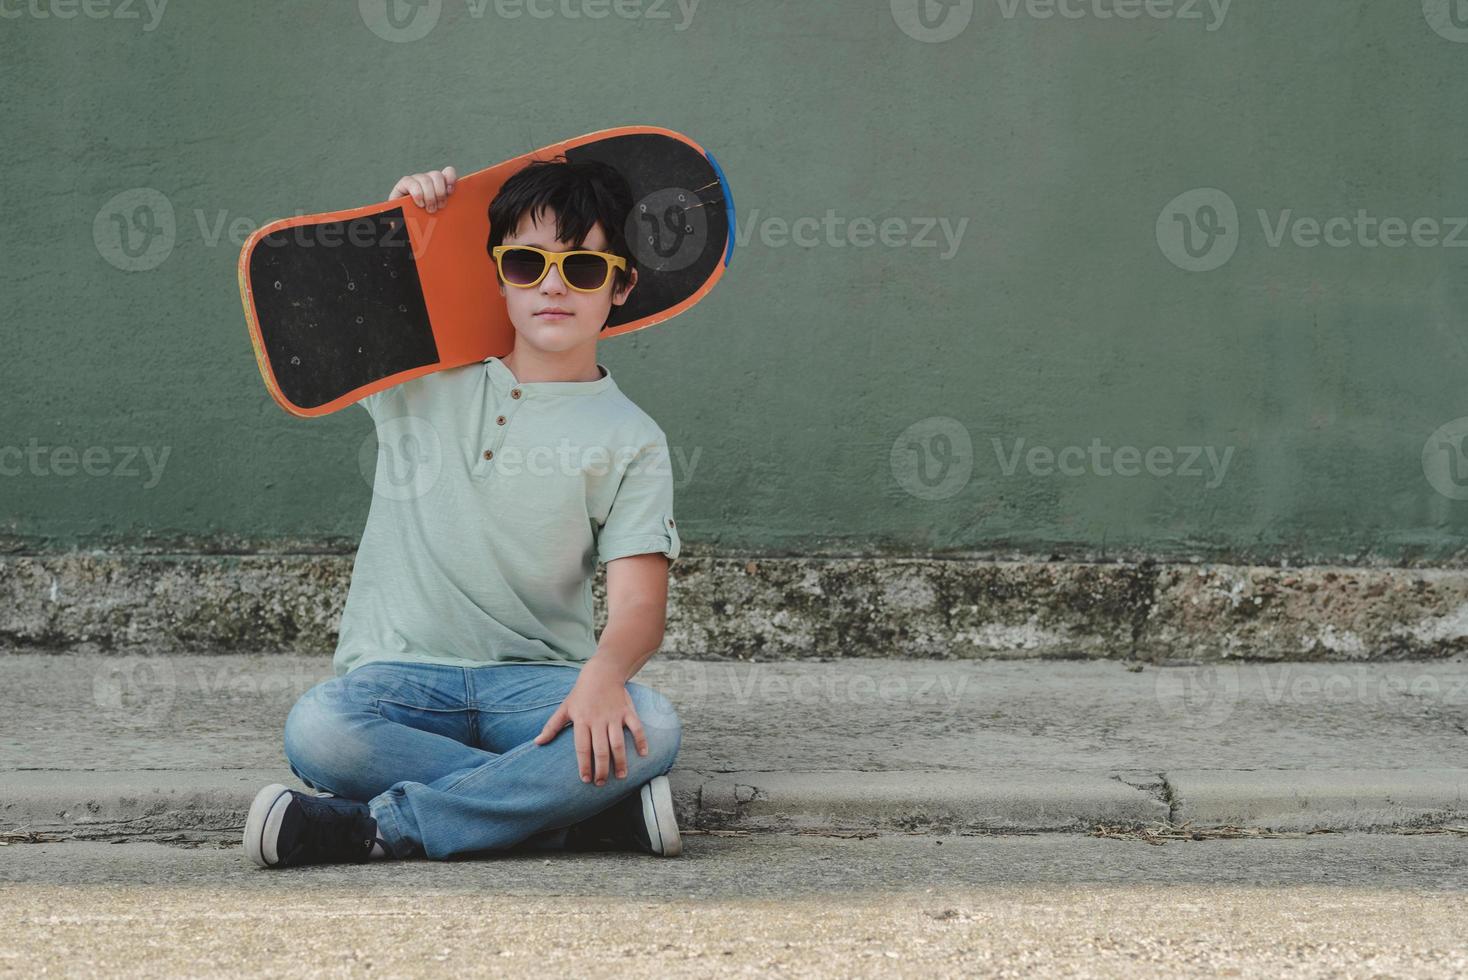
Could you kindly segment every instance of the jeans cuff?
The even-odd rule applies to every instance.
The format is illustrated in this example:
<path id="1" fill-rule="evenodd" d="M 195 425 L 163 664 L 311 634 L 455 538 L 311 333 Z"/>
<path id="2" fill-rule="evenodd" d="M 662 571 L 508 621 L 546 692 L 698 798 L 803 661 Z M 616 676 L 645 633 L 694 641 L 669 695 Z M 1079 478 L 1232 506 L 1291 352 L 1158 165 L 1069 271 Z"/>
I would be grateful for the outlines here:
<path id="1" fill-rule="evenodd" d="M 373 801 L 369 801 L 369 808 L 377 825 L 377 835 L 386 843 L 386 848 L 393 858 L 400 859 L 406 857 L 405 851 L 410 849 L 404 846 L 402 833 L 392 798 L 388 794 L 384 794 Z"/>

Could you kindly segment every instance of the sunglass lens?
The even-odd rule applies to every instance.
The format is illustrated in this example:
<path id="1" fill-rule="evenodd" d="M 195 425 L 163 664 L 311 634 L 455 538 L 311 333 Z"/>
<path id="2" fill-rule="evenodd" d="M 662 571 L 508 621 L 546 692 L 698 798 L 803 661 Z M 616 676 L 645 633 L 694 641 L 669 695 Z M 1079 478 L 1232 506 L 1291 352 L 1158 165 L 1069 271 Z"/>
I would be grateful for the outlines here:
<path id="1" fill-rule="evenodd" d="M 501 272 L 508 283 L 524 285 L 536 282 L 545 266 L 545 258 L 538 253 L 527 249 L 509 249 L 501 254 Z"/>
<path id="2" fill-rule="evenodd" d="M 567 256 L 562 266 L 568 284 L 576 288 L 592 290 L 600 288 L 605 282 L 609 263 L 602 256 L 582 253 Z"/>

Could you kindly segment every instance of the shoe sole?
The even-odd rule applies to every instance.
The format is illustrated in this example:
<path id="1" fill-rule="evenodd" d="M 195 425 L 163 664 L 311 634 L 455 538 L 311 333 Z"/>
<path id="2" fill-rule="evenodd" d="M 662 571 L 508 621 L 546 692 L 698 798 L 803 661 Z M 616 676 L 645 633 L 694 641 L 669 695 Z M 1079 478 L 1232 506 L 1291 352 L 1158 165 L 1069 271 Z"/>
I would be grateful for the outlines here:
<path id="1" fill-rule="evenodd" d="M 278 867 L 278 857 L 275 847 L 284 813 L 290 802 L 290 790 L 282 784 L 269 784 L 260 790 L 252 803 L 245 827 L 243 842 L 247 856 L 258 866 L 264 868 Z"/>
<path id="2" fill-rule="evenodd" d="M 656 777 L 643 787 L 641 792 L 643 814 L 654 850 L 659 856 L 674 857 L 681 854 L 681 837 L 677 825 L 670 785 L 665 775 Z"/>

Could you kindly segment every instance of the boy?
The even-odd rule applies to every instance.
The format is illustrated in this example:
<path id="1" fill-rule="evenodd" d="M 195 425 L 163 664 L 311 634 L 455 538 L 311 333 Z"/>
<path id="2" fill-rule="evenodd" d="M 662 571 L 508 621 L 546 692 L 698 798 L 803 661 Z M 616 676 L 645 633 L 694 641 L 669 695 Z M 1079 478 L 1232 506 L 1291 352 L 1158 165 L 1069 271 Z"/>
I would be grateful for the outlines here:
<path id="1" fill-rule="evenodd" d="M 682 853 L 667 777 L 681 742 L 681 723 L 666 696 L 631 679 L 663 641 L 669 564 L 679 555 L 665 434 L 618 387 L 596 357 L 597 336 L 638 280 L 623 226 L 634 202 L 627 181 L 609 165 L 535 161 L 508 179 L 490 205 L 488 246 L 516 337 L 510 354 L 412 379 L 361 400 L 377 426 L 380 446 L 371 507 L 353 570 L 331 677 L 303 695 L 286 718 L 283 750 L 294 774 L 321 796 L 271 784 L 257 794 L 244 830 L 247 855 L 262 867 L 424 856 L 430 859 L 521 847 L 585 850 L 611 843 L 669 857 Z M 457 174 L 451 167 L 398 180 L 388 199 L 408 196 L 431 213 L 450 204 Z M 608 622 L 598 642 L 593 627 L 592 579 L 598 559 L 607 564 Z"/>

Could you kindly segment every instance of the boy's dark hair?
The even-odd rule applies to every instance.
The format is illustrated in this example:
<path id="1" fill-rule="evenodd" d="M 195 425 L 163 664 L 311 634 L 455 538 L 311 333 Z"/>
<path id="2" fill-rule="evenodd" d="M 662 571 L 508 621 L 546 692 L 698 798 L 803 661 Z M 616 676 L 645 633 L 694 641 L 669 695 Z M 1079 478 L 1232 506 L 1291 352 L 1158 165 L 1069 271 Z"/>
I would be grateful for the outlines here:
<path id="1" fill-rule="evenodd" d="M 556 236 L 558 240 L 581 244 L 596 222 L 600 223 L 608 239 L 606 251 L 626 259 L 628 270 L 614 270 L 613 289 L 620 289 L 627 283 L 634 261 L 625 234 L 625 224 L 634 203 L 630 184 L 613 166 L 600 161 L 568 162 L 562 154 L 551 160 L 533 161 L 507 179 L 489 205 L 490 230 L 486 248 L 489 253 L 515 230 L 527 213 L 539 217 L 547 207 L 556 215 Z"/>

